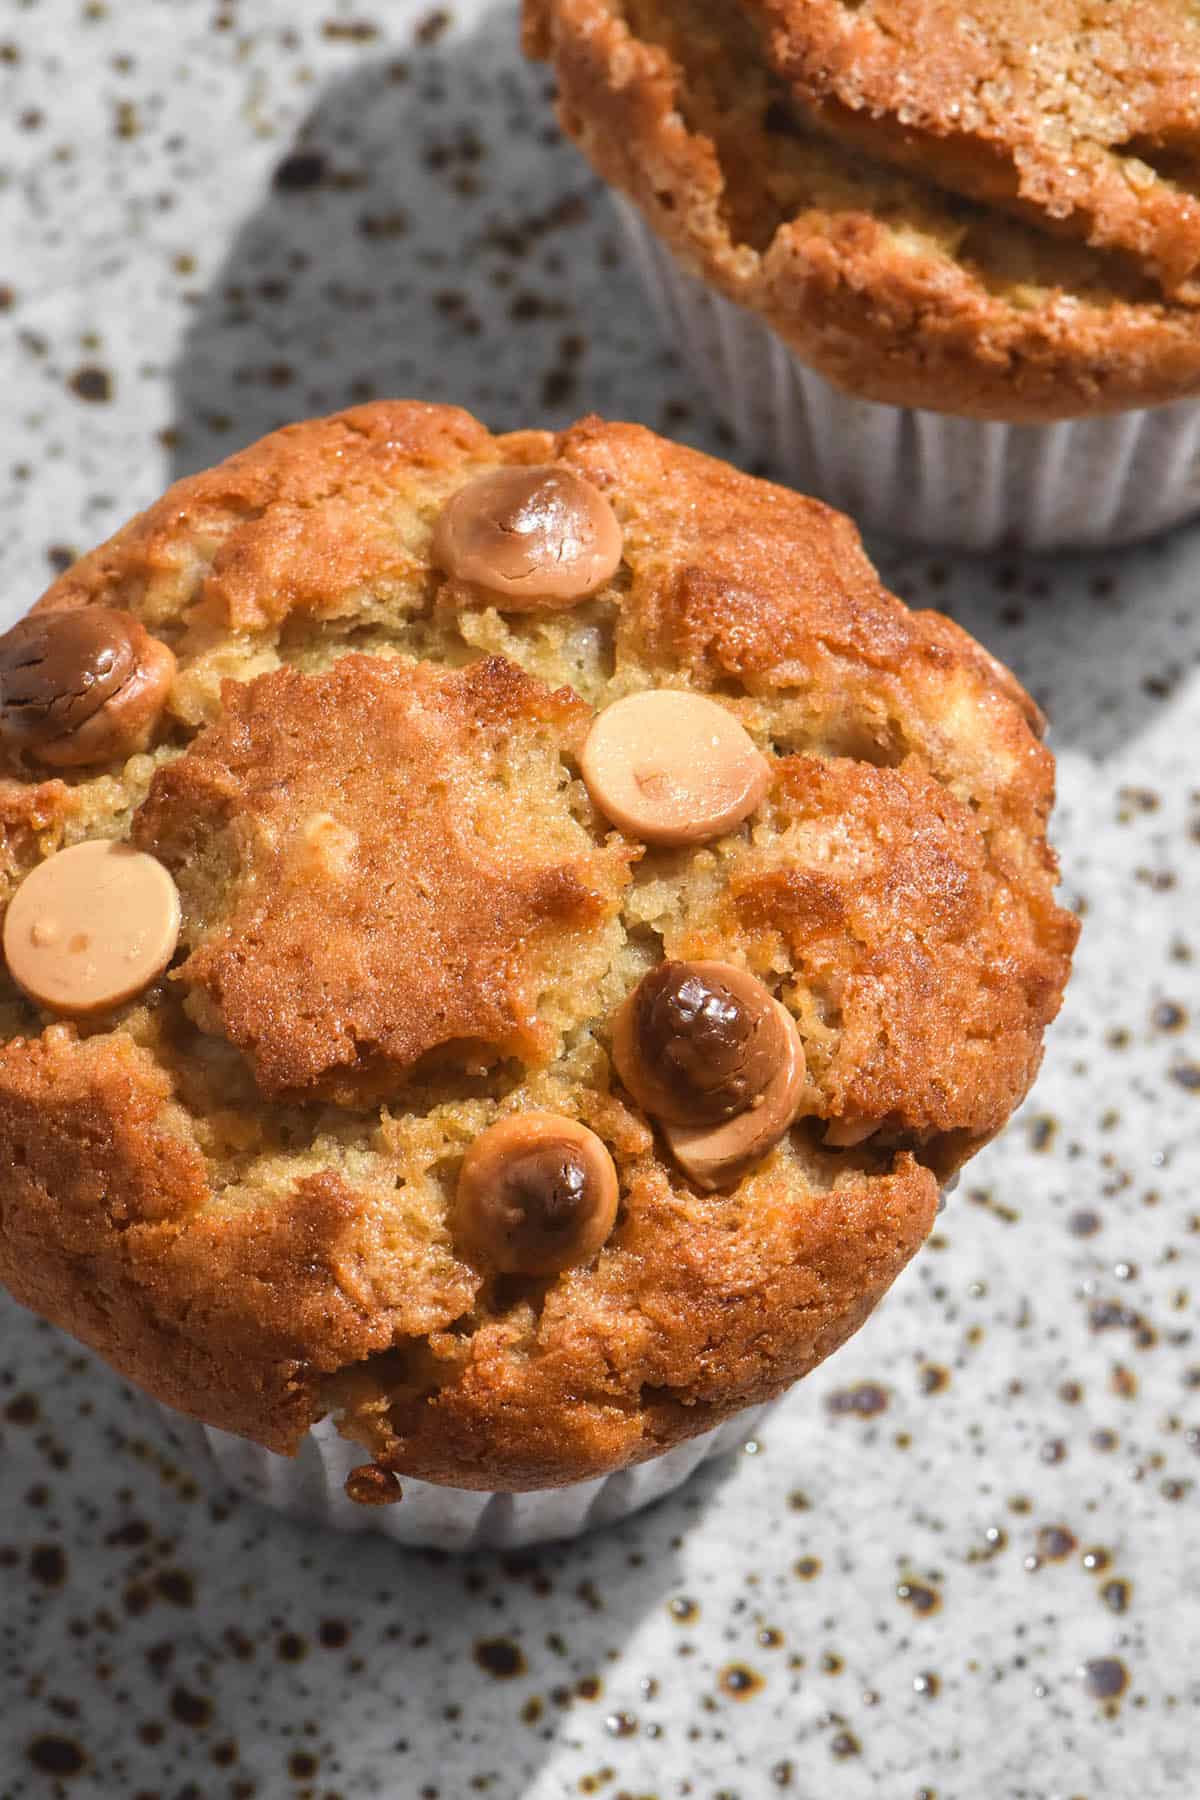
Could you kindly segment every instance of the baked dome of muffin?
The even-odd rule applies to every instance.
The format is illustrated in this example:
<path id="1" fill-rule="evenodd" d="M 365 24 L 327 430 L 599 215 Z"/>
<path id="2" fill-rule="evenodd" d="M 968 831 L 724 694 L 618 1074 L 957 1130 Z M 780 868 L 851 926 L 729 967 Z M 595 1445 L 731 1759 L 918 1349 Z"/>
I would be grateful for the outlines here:
<path id="1" fill-rule="evenodd" d="M 1071 0 L 1034 5 L 1005 0 L 866 0 L 525 0 L 526 47 L 555 66 L 563 125 L 609 181 L 629 195 L 682 260 L 724 293 L 762 315 L 807 363 L 847 390 L 877 401 L 1005 420 L 1049 420 L 1156 404 L 1200 389 L 1200 16 L 1178 0 L 1116 0 L 1100 9 Z"/>
<path id="2" fill-rule="evenodd" d="M 940 1183 L 1003 1124 L 1031 1082 L 1067 975 L 1076 922 L 1057 906 L 1046 829 L 1054 775 L 1034 707 L 1010 675 L 951 622 L 886 594 L 845 517 L 636 428 L 587 419 L 564 433 L 491 434 L 451 407 L 387 402 L 282 430 L 169 494 L 54 583 L 33 614 L 53 634 L 81 607 L 121 614 L 176 659 L 151 728 L 142 707 L 110 761 L 45 768 L 25 738 L 3 731 L 9 701 L 0 646 L 0 905 L 63 847 L 108 838 L 171 874 L 179 896 L 178 949 L 167 972 L 107 1008 L 42 1010 L 17 957 L 0 977 L 0 1277 L 19 1299 L 76 1334 L 166 1403 L 286 1452 L 328 1411 L 386 1467 L 463 1487 L 543 1488 L 648 1457 L 801 1377 L 858 1326 L 930 1230 Z M 719 707 L 749 745 L 750 785 L 706 840 L 648 844 L 610 824 L 610 761 L 582 779 L 593 722 L 618 700 L 664 691 Z M 623 1006 L 664 960 L 689 966 L 659 994 L 638 1053 L 652 1058 L 700 1018 L 728 1066 L 696 1127 L 721 1134 L 770 1089 L 780 1122 L 733 1155 L 673 1139 L 614 1072 L 612 1035 Z M 500 470 L 554 469 L 541 512 L 518 480 L 516 525 L 554 557 L 556 581 L 511 593 L 439 566 L 433 548 L 446 503 Z M 672 1078 L 685 1112 L 697 1065 L 682 1054 Z M 619 523 L 621 562 L 612 568 L 608 513 Z"/>

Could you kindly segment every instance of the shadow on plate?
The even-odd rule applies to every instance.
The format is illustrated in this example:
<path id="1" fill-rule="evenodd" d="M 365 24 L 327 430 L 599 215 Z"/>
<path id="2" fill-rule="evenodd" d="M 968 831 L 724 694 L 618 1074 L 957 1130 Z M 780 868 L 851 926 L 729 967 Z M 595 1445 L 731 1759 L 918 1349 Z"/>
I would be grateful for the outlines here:
<path id="1" fill-rule="evenodd" d="M 372 58 L 329 84 L 280 156 L 268 189 L 246 218 L 180 349 L 175 368 L 175 474 L 191 473 L 283 423 L 377 397 L 416 397 L 464 403 L 495 430 L 566 424 L 589 409 L 624 416 L 719 447 L 719 433 L 701 401 L 691 417 L 688 382 L 660 337 L 636 276 L 619 254 L 616 222 L 604 190 L 556 130 L 546 73 L 527 64 L 519 50 L 516 8 L 493 8 L 477 31 L 398 58 Z"/>
<path id="2" fill-rule="evenodd" d="M 680 1600 L 685 1535 L 740 1463 L 736 1454 L 712 1460 L 675 1493 L 633 1517 L 560 1546 L 465 1555 L 403 1550 L 382 1537 L 310 1527 L 238 1495 L 179 1459 L 159 1412 L 78 1345 L 0 1295 L 0 1357 L 15 1381 L 1 1411 L 0 1514 L 4 1522 L 0 1648 L 0 1769 L 33 1779 L 47 1748 L 73 1776 L 72 1793 L 275 1794 L 294 1791 L 412 1795 L 525 1794 L 563 1736 L 603 1737 L 610 1663 L 654 1612 L 675 1600 L 682 1625 L 695 1613 Z"/>

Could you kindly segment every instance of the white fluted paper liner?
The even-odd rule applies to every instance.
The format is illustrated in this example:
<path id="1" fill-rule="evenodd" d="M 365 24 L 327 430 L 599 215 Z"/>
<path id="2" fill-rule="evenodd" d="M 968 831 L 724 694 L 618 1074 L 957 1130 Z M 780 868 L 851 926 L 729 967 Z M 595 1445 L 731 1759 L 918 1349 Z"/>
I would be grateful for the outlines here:
<path id="1" fill-rule="evenodd" d="M 173 1438 L 195 1469 L 213 1468 L 228 1485 L 281 1511 L 345 1531 L 374 1530 L 405 1546 L 457 1550 L 513 1548 L 574 1537 L 624 1518 L 676 1490 L 705 1460 L 737 1450 L 751 1435 L 767 1407 L 746 1408 L 711 1431 L 685 1441 L 651 1461 L 611 1475 L 558 1488 L 526 1493 L 477 1492 L 435 1485 L 401 1476 L 402 1501 L 383 1507 L 364 1507 L 349 1500 L 343 1487 L 348 1474 L 370 1459 L 362 1448 L 341 1438 L 331 1420 L 313 1427 L 295 1459 L 279 1455 L 247 1440 L 207 1426 L 160 1405 Z"/>
<path id="2" fill-rule="evenodd" d="M 276 1454 L 250 1440 L 213 1428 L 144 1395 L 146 1402 L 166 1424 L 172 1439 L 197 1473 L 214 1471 L 227 1485 L 281 1512 L 345 1531 L 375 1531 L 406 1547 L 465 1552 L 478 1549 L 508 1549 L 573 1538 L 625 1518 L 676 1491 L 705 1461 L 737 1451 L 749 1440 L 774 1403 L 741 1409 L 718 1427 L 687 1440 L 646 1463 L 596 1479 L 528 1493 L 474 1491 L 433 1484 L 401 1475 L 402 1501 L 378 1508 L 351 1502 L 344 1489 L 348 1475 L 369 1460 L 365 1449 L 341 1437 L 330 1418 L 311 1428 L 295 1459 Z M 942 1185 L 938 1212 L 961 1179 L 957 1172 Z"/>
<path id="3" fill-rule="evenodd" d="M 735 434 L 740 459 L 850 514 L 863 528 L 899 538 L 979 551 L 1006 546 L 1039 550 L 1101 548 L 1151 536 L 1200 512 L 1200 398 L 1102 417 L 1039 425 L 1012 425 L 874 403 L 843 393 L 803 363 L 760 317 L 730 301 L 681 266 L 629 200 L 614 194 L 633 254 L 672 344 L 678 345 Z"/>

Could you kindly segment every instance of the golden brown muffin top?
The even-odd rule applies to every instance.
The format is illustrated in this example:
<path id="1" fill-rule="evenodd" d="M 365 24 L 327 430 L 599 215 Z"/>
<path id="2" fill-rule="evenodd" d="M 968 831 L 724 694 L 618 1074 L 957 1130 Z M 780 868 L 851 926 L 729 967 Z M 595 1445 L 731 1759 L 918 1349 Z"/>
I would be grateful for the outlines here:
<path id="1" fill-rule="evenodd" d="M 124 1007 L 71 1022 L 41 1011 L 0 971 L 0 1279 L 170 1404 L 286 1451 L 328 1410 L 387 1467 L 470 1487 L 536 1487 L 597 1474 L 647 1456 L 788 1385 L 856 1329 L 930 1229 L 939 1183 L 1001 1126 L 1032 1080 L 1066 978 L 1076 922 L 1054 904 L 1055 861 L 1044 837 L 1054 779 L 1034 708 L 1009 674 L 947 619 L 909 611 L 882 588 L 847 519 L 637 428 L 587 419 L 564 433 L 493 436 L 456 409 L 387 402 L 281 431 L 169 494 L 53 584 L 39 612 L 102 605 L 131 613 L 178 661 L 157 733 L 125 759 L 44 779 L 26 750 L 11 748 L 0 790 L 0 909 L 43 858 L 90 838 L 133 843 L 175 873 L 183 906 L 179 955 L 160 980 Z M 763 1159 L 715 1192 L 696 1187 L 612 1068 L 612 1024 L 638 981 L 665 958 L 735 964 L 780 1002 L 804 1049 L 797 1123 Z M 735 717 L 770 766 L 770 789 L 752 814 L 713 842 L 653 847 L 609 827 L 579 776 L 580 739 L 598 710 L 624 696 L 665 688 L 707 694 Z M 586 597 L 533 608 L 443 577 L 430 551 L 443 504 L 485 471 L 553 463 L 594 485 L 617 514 L 624 557 L 612 578 Z M 455 1188 L 465 1156 L 489 1129 L 530 1114 L 563 1118 L 618 1198 L 611 1234 L 582 1261 L 529 1276 L 493 1266 L 455 1220 Z"/>
<path id="2" fill-rule="evenodd" d="M 1179 398 L 1200 387 L 1200 20 L 1186 0 L 1113 0 L 1110 5 L 906 0 L 525 0 L 527 48 L 555 64 L 563 123 L 609 180 L 630 195 L 684 261 L 730 296 L 759 311 L 806 360 L 839 384 L 873 399 L 1014 420 L 1068 417 Z"/>

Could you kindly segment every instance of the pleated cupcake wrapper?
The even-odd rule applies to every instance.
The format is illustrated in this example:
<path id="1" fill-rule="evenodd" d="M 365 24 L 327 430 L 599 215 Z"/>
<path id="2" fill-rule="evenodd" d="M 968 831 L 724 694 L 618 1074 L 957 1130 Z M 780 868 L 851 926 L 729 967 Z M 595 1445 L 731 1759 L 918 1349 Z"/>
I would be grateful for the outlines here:
<path id="1" fill-rule="evenodd" d="M 281 1512 L 343 1531 L 375 1531 L 406 1547 L 465 1552 L 480 1549 L 508 1549 L 573 1538 L 625 1518 L 676 1491 L 706 1461 L 737 1451 L 750 1439 L 773 1403 L 741 1409 L 718 1427 L 687 1440 L 648 1462 L 596 1479 L 528 1493 L 465 1490 L 400 1476 L 403 1499 L 387 1506 L 365 1506 L 351 1500 L 345 1492 L 346 1477 L 369 1460 L 363 1448 L 342 1438 L 329 1418 L 311 1428 L 295 1458 L 279 1455 L 249 1440 L 206 1425 L 146 1396 L 146 1403 L 165 1424 L 172 1441 L 199 1477 L 215 1475 L 229 1486 Z M 956 1173 L 942 1187 L 938 1211 L 961 1179 Z"/>
<path id="2" fill-rule="evenodd" d="M 1038 425 L 1010 425 L 870 402 L 844 393 L 806 366 L 760 317 L 728 300 L 681 266 L 628 199 L 614 195 L 633 255 L 672 344 L 677 344 L 736 436 L 739 459 L 850 514 L 863 528 L 894 537 L 980 551 L 1006 546 L 1034 549 L 1099 548 L 1146 538 L 1200 512 L 1200 398 L 1097 418 Z"/>
<path id="3" fill-rule="evenodd" d="M 347 1475 L 368 1460 L 365 1450 L 341 1438 L 330 1419 L 312 1427 L 295 1459 L 279 1455 L 247 1440 L 207 1426 L 158 1404 L 174 1441 L 197 1473 L 214 1472 L 228 1485 L 282 1512 L 346 1531 L 374 1530 L 405 1546 L 463 1552 L 478 1549 L 506 1549 L 577 1537 L 587 1531 L 619 1521 L 673 1492 L 705 1461 L 739 1449 L 750 1437 L 768 1407 L 744 1408 L 720 1426 L 680 1444 L 651 1461 L 611 1475 L 558 1488 L 526 1493 L 475 1492 L 400 1477 L 403 1499 L 391 1505 L 376 1507 L 357 1505 L 344 1493 Z"/>

